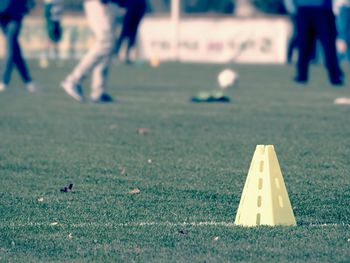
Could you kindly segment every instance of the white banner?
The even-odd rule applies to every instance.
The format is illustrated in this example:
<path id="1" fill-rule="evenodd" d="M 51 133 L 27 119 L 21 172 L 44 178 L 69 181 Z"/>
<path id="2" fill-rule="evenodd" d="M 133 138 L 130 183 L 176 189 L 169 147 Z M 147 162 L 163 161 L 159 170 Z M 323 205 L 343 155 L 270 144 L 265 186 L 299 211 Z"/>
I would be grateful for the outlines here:
<path id="1" fill-rule="evenodd" d="M 139 59 L 148 60 L 155 58 L 159 60 L 176 60 L 186 62 L 203 62 L 224 63 L 228 62 L 247 63 L 284 63 L 286 56 L 287 37 L 289 33 L 289 21 L 283 18 L 240 19 L 230 18 L 182 18 L 175 30 L 170 17 L 146 17 L 140 26 L 139 32 L 138 53 Z M 61 58 L 80 58 L 94 42 L 93 36 L 88 28 L 84 17 L 64 17 L 63 22 L 64 32 L 62 41 L 59 46 Z M 47 37 L 42 19 L 29 17 L 24 21 L 20 39 L 25 56 L 39 59 L 48 47 Z M 2 34 L 0 34 L 0 56 L 4 56 L 5 42 Z M 178 43 L 175 48 L 174 43 Z"/>
<path id="2" fill-rule="evenodd" d="M 152 57 L 157 57 L 161 60 L 169 60 L 176 57 L 181 61 L 202 62 L 216 62 L 223 63 L 227 62 L 248 63 L 284 63 L 286 58 L 287 39 L 289 32 L 289 21 L 283 18 L 240 19 L 226 18 L 188 18 L 180 20 L 178 31 L 178 44 L 177 49 L 172 46 L 172 27 L 170 19 L 166 18 L 153 18 L 149 17 L 144 20 L 140 29 L 140 53 L 142 58 L 148 59 Z M 176 50 L 177 54 L 173 54 Z"/>

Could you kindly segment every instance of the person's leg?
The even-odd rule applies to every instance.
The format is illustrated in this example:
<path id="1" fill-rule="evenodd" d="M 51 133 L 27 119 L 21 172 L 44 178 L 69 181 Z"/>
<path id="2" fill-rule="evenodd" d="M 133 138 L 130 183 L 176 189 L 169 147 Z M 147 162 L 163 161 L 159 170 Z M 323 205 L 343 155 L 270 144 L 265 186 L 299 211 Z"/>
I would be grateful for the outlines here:
<path id="1" fill-rule="evenodd" d="M 7 89 L 7 85 L 3 82 L 3 73 L 4 72 L 1 72 L 0 78 L 1 76 L 0 83 L 0 92 L 2 92 L 6 90 Z M 5 21 L 0 19 L 0 28 L 3 33 L 4 33 L 4 34 L 6 38 L 5 27 Z M 5 62 L 6 58 L 6 54 L 5 53 L 4 66 L 6 66 Z M 4 68 L 1 70 L 3 71 L 4 69 Z"/>
<path id="2" fill-rule="evenodd" d="M 313 42 L 312 45 L 310 55 L 310 63 L 315 64 L 319 64 L 320 59 L 319 55 L 319 51 L 320 47 L 319 42 L 317 38 L 318 37 L 315 37 Z"/>
<path id="3" fill-rule="evenodd" d="M 59 59 L 59 42 L 61 41 L 62 35 L 62 29 L 61 25 L 59 21 L 52 21 L 50 31 L 51 31 L 49 35 L 50 41 L 52 45 L 52 55 L 51 57 L 55 60 Z"/>
<path id="4" fill-rule="evenodd" d="M 345 32 L 346 52 L 346 58 L 347 62 L 350 62 L 350 7 L 346 7 L 344 11 L 345 15 L 345 19 L 344 17 L 345 23 Z"/>
<path id="5" fill-rule="evenodd" d="M 14 62 L 17 68 L 24 83 L 29 84 L 32 80 L 32 79 L 27 68 L 27 66 L 23 57 L 20 45 L 18 41 L 18 34 L 20 30 L 21 26 L 21 22 L 19 22 L 19 26 L 17 35 L 14 40 L 13 44 L 14 54 Z"/>
<path id="6" fill-rule="evenodd" d="M 16 38 L 17 38 L 19 31 L 19 24 L 12 21 L 7 21 L 3 23 L 2 24 L 2 28 L 5 36 L 6 44 L 6 50 L 5 57 L 3 63 L 3 70 L 1 76 L 1 81 L 4 85 L 8 85 L 9 84 L 14 63 L 14 53 L 15 55 L 14 44 Z"/>
<path id="7" fill-rule="evenodd" d="M 297 75 L 295 79 L 298 82 L 304 83 L 308 81 L 308 71 L 309 67 L 310 57 L 315 39 L 315 32 L 313 26 L 312 19 L 312 9 L 308 8 L 299 8 L 297 18 L 298 42 L 299 52 L 298 56 L 297 69 Z"/>
<path id="8" fill-rule="evenodd" d="M 98 63 L 95 67 L 92 72 L 91 95 L 91 99 L 93 100 L 97 100 L 99 99 L 101 95 L 105 93 L 106 85 L 106 81 L 108 77 L 110 62 L 111 61 L 110 57 L 106 57 Z"/>
<path id="9" fill-rule="evenodd" d="M 346 55 L 346 46 L 345 48 L 346 42 L 346 32 L 345 34 L 346 26 L 346 17 L 345 8 L 346 7 L 342 6 L 339 8 L 339 12 L 338 14 L 335 18 L 337 34 L 337 41 L 336 45 L 337 51 L 337 55 L 340 63 L 345 57 Z"/>
<path id="10" fill-rule="evenodd" d="M 109 69 L 111 61 L 113 49 L 112 48 L 109 55 L 104 57 L 94 68 L 92 72 L 91 97 L 92 101 L 97 102 L 109 102 L 113 101 L 112 97 L 106 93 L 106 84 L 108 77 Z M 108 6 L 108 13 L 110 29 L 110 34 L 114 41 L 115 37 L 115 33 L 116 21 L 118 13 L 118 5 L 111 3 Z"/>
<path id="11" fill-rule="evenodd" d="M 88 24 L 90 28 L 96 37 L 96 41 L 95 45 L 91 48 L 74 69 L 72 73 L 67 77 L 67 80 L 76 84 L 79 85 L 85 76 L 87 76 L 93 69 L 97 65 L 108 58 L 111 54 L 113 47 L 114 33 L 111 27 L 111 23 L 110 18 L 108 11 L 108 6 L 103 4 L 98 1 L 85 1 L 84 4 L 84 8 Z M 101 75 L 100 79 L 104 81 L 105 77 Z M 98 82 L 96 79 L 94 86 Z"/>
<path id="12" fill-rule="evenodd" d="M 118 4 L 110 3 L 109 8 L 110 13 L 111 17 L 112 25 L 114 32 L 116 28 L 120 26 L 121 27 L 118 38 L 115 35 L 115 41 L 113 49 L 113 55 L 115 55 L 117 59 L 118 58 L 120 49 L 125 37 L 125 31 L 124 27 L 125 15 L 127 11 L 126 8 L 120 7 Z"/>
<path id="13" fill-rule="evenodd" d="M 134 47 L 136 40 L 139 25 L 146 11 L 146 5 L 145 1 L 135 1 L 130 7 L 130 14 L 128 24 L 129 22 L 128 42 L 127 52 L 126 56 L 126 60 L 128 61 L 130 60 L 129 53 L 130 55 L 130 50 Z"/>
<path id="14" fill-rule="evenodd" d="M 129 41 L 129 47 L 133 47 L 135 43 L 138 29 L 140 23 L 144 14 L 143 12 L 139 12 L 139 9 L 134 15 L 131 20 L 130 24 Z"/>
<path id="15" fill-rule="evenodd" d="M 336 49 L 336 33 L 335 18 L 333 13 L 331 9 L 329 10 L 324 10 L 322 9 L 317 13 L 316 18 L 317 34 L 323 47 L 326 66 L 327 68 L 330 81 L 333 85 L 339 85 L 343 84 L 343 75 L 339 65 Z"/>
<path id="16" fill-rule="evenodd" d="M 134 47 L 136 40 L 137 31 L 139 23 L 141 20 L 142 16 L 137 15 L 135 16 L 134 16 L 130 22 L 129 26 L 128 39 L 128 43 L 126 53 L 126 57 L 125 59 L 127 63 L 130 63 L 130 52 L 133 47 Z"/>
<path id="17" fill-rule="evenodd" d="M 2 82 L 4 85 L 8 85 L 10 81 L 11 77 L 12 70 L 14 65 L 16 65 L 21 77 L 23 81 L 27 84 L 31 83 L 31 77 L 27 68 L 26 64 L 22 55 L 21 49 L 18 41 L 18 37 L 20 32 L 21 26 L 21 20 L 10 20 L 4 25 L 3 30 L 5 34 L 6 40 L 6 56 L 4 62 L 4 68 L 2 76 Z"/>
<path id="18" fill-rule="evenodd" d="M 290 64 L 292 63 L 293 55 L 294 51 L 297 47 L 297 42 L 298 40 L 297 35 L 298 37 L 297 30 L 297 25 L 296 18 L 295 16 L 291 16 L 291 19 L 292 33 L 288 41 L 287 54 L 287 63 Z"/>
<path id="19" fill-rule="evenodd" d="M 129 21 L 128 11 L 127 11 L 124 17 L 121 31 L 117 39 L 114 47 L 113 54 L 115 54 L 118 58 L 120 50 L 120 49 L 125 39 L 127 39 L 127 38 L 129 34 L 129 24 L 128 19 Z"/>
<path id="20" fill-rule="evenodd" d="M 6 47 L 5 51 L 5 55 L 3 61 L 2 69 L 1 74 L 1 81 L 2 91 L 6 88 L 10 81 L 13 65 L 13 55 L 12 42 L 13 38 L 9 36 L 8 31 L 8 22 L 2 22 L 1 24 L 1 28 L 4 34 L 5 40 L 5 47 Z"/>
<path id="21" fill-rule="evenodd" d="M 27 84 L 27 89 L 32 92 L 38 91 L 36 85 L 32 83 L 32 79 L 27 68 L 26 64 L 22 55 L 21 49 L 18 41 L 18 37 L 20 32 L 21 26 L 21 20 L 10 20 L 5 23 L 2 23 L 2 28 L 5 34 L 6 40 L 6 56 L 4 62 L 4 68 L 2 76 L 1 89 L 2 91 L 5 90 L 10 81 L 11 77 L 12 70 L 14 65 L 16 65 L 20 75 L 25 84 Z"/>

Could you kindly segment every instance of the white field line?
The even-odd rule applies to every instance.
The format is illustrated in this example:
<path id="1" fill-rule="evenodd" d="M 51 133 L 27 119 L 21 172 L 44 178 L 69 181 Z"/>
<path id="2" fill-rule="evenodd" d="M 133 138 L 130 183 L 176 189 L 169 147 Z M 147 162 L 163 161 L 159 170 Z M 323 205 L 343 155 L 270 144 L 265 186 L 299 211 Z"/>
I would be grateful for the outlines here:
<path id="1" fill-rule="evenodd" d="M 13 222 L 7 223 L 0 223 L 0 228 L 7 227 L 15 228 L 22 227 L 46 227 L 50 226 L 55 227 L 68 227 L 79 228 L 96 227 L 109 228 L 132 227 L 145 227 L 152 226 L 175 227 L 200 227 L 215 226 L 231 228 L 235 226 L 233 222 L 217 222 L 213 221 L 201 222 L 171 222 L 167 221 L 161 222 L 155 222 L 151 221 L 149 222 L 139 222 L 117 223 L 104 223 L 92 222 L 74 223 L 72 224 L 59 222 L 45 223 L 36 222 L 20 223 Z M 342 224 L 324 223 L 326 224 L 304 224 L 298 226 L 307 227 L 318 227 L 322 228 L 327 227 L 350 227 L 350 224 L 340 223 Z"/>

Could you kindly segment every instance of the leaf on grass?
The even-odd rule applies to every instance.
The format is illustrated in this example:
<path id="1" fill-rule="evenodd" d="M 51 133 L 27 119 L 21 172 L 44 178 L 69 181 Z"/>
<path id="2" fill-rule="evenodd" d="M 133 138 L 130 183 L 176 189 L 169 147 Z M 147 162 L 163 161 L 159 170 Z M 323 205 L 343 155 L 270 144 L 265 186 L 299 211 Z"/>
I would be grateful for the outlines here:
<path id="1" fill-rule="evenodd" d="M 138 128 L 137 131 L 138 134 L 141 135 L 145 135 L 149 133 L 150 131 L 150 129 L 146 128 Z"/>
<path id="2" fill-rule="evenodd" d="M 121 167 L 120 170 L 120 174 L 122 175 L 126 175 L 126 168 L 125 167 Z"/>
<path id="3" fill-rule="evenodd" d="M 179 234 L 183 235 L 187 235 L 189 233 L 185 230 L 181 229 L 180 231 L 179 229 Z"/>
<path id="4" fill-rule="evenodd" d="M 59 190 L 62 192 L 71 192 L 73 187 L 73 184 L 69 184 L 69 186 L 68 187 L 64 187 Z"/>
<path id="5" fill-rule="evenodd" d="M 140 189 L 136 188 L 135 188 L 130 191 L 128 192 L 131 194 L 137 194 L 141 192 Z"/>
<path id="6" fill-rule="evenodd" d="M 118 126 L 114 124 L 112 124 L 111 126 L 110 124 L 110 129 L 113 130 L 117 128 Z"/>

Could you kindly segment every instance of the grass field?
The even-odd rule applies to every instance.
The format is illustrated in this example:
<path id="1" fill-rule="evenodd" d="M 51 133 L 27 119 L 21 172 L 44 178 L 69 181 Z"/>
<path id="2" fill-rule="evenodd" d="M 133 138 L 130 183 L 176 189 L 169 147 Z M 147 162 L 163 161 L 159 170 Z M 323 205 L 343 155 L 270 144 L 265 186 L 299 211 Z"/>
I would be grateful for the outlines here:
<path id="1" fill-rule="evenodd" d="M 79 104 L 66 95 L 57 85 L 72 68 L 73 62 L 60 68 L 38 69 L 37 64 L 32 62 L 32 73 L 45 89 L 38 94 L 28 94 L 15 74 L 10 89 L 0 95 L 0 184 L 0 262 L 94 261 L 125 262 L 350 262 L 350 122 L 350 106 L 333 105 L 333 100 L 340 96 L 350 96 L 349 86 L 339 89 L 329 87 L 323 67 L 313 67 L 309 86 L 299 86 L 291 82 L 294 68 L 286 66 L 264 66 L 244 65 L 234 66 L 240 75 L 240 87 L 227 91 L 233 102 L 225 104 L 192 104 L 188 100 L 199 91 L 211 91 L 216 85 L 216 75 L 223 67 L 218 65 L 164 64 L 156 69 L 145 66 L 116 66 L 112 68 L 109 92 L 117 99 L 116 103 L 103 105 Z M 276 150 L 298 226 L 245 228 L 232 226 L 250 162 L 257 144 L 273 144 Z M 61 193 L 59 188 L 74 183 L 73 192 Z M 146 135 L 137 134 L 139 127 L 149 129 Z M 86 95 L 90 89 L 85 85 Z"/>

